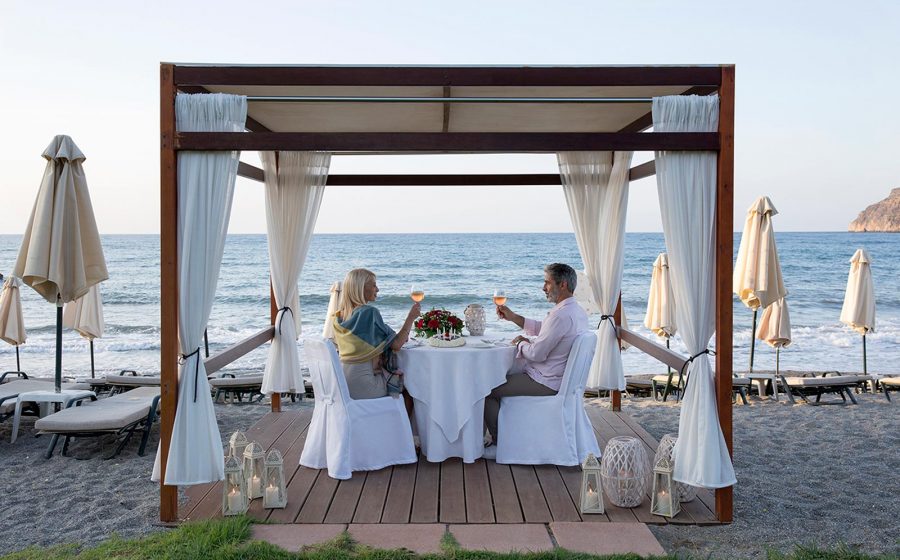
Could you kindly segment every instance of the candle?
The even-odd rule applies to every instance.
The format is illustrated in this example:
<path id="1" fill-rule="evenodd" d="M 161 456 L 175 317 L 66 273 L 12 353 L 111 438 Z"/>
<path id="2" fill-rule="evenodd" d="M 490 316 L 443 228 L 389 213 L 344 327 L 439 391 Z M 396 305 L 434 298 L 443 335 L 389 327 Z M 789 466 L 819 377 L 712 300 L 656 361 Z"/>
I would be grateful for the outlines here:
<path id="1" fill-rule="evenodd" d="M 236 489 L 232 488 L 228 495 L 227 500 L 228 507 L 230 511 L 237 512 L 241 511 L 243 508 L 242 500 L 240 494 Z"/>
<path id="2" fill-rule="evenodd" d="M 264 500 L 266 504 L 271 504 L 273 505 L 278 503 L 278 489 L 273 485 L 271 484 L 266 487 Z"/>
<path id="3" fill-rule="evenodd" d="M 590 485 L 588 489 L 586 508 L 590 510 L 595 510 L 599 508 L 599 493 L 595 491 Z"/>
<path id="4" fill-rule="evenodd" d="M 254 474 L 250 482 L 250 489 L 249 494 L 254 497 L 262 495 L 262 481 L 258 475 Z"/>
<path id="5" fill-rule="evenodd" d="M 660 510 L 667 514 L 671 514 L 672 510 L 672 504 L 671 497 L 667 491 L 664 489 L 659 492 L 658 500 L 660 504 Z"/>

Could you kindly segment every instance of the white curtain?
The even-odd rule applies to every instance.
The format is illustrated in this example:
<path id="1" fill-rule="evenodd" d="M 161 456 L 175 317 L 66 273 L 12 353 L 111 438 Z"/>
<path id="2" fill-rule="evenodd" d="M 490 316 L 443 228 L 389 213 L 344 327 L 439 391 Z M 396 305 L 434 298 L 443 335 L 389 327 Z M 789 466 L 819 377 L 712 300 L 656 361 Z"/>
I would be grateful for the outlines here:
<path id="1" fill-rule="evenodd" d="M 326 339 L 333 339 L 335 335 L 333 325 L 333 319 L 337 310 L 342 284 L 341 280 L 333 283 L 330 289 L 330 295 L 329 300 L 322 337 Z"/>
<path id="2" fill-rule="evenodd" d="M 616 330 L 612 318 L 618 302 L 622 280 L 625 224 L 628 196 L 629 170 L 633 152 L 560 152 L 558 157 L 564 193 L 580 251 L 595 302 L 606 319 L 600 321 L 595 352 L 586 386 L 590 388 L 625 390 L 625 380 Z"/>
<path id="3" fill-rule="evenodd" d="M 170 485 L 191 485 L 224 479 L 223 450 L 200 348 L 215 294 L 229 219 L 240 152 L 182 152 L 178 153 L 179 339 L 182 355 L 182 363 L 179 373 L 177 408 L 166 468 L 165 484 Z M 176 125 L 180 132 L 242 132 L 246 121 L 247 105 L 246 97 L 226 94 L 179 94 L 176 98 Z M 153 474 L 153 480 L 160 480 L 159 452 Z"/>
<path id="4" fill-rule="evenodd" d="M 261 152 L 265 181 L 265 200 L 271 281 L 278 311 L 276 318 L 275 331 L 265 368 L 262 390 L 265 394 L 302 392 L 303 384 L 296 341 L 301 323 L 299 304 L 298 282 L 311 241 L 325 187 L 331 154 L 319 152 Z"/>
<path id="5" fill-rule="evenodd" d="M 706 351 L 715 328 L 714 272 L 716 259 L 715 233 L 717 156 L 715 152 L 694 152 L 660 151 L 655 153 L 659 200 L 668 255 L 677 322 L 688 351 L 693 358 L 686 369 L 689 377 L 680 415 L 679 437 L 676 446 L 675 480 L 698 487 L 717 488 L 731 486 L 737 481 L 718 419 L 714 375 Z M 715 132 L 718 128 L 718 96 L 668 96 L 654 99 L 652 105 L 654 132 Z"/>

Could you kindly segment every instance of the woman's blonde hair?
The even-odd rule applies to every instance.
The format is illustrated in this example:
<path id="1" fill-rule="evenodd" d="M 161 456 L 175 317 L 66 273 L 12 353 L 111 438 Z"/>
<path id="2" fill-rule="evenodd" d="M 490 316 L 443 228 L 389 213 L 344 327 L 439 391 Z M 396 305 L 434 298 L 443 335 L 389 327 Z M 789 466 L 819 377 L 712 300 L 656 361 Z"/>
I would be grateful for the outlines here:
<path id="1" fill-rule="evenodd" d="M 366 282 L 370 280 L 374 281 L 376 277 L 374 273 L 364 268 L 357 268 L 348 272 L 343 282 L 336 313 L 340 320 L 347 320 L 356 308 L 366 303 L 364 290 Z"/>

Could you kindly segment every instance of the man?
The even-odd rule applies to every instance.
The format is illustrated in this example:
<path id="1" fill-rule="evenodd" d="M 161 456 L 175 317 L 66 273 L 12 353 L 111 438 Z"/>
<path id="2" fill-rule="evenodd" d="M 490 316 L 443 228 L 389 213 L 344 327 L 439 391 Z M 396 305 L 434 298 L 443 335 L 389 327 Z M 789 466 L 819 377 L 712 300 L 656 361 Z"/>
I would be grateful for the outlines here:
<path id="1" fill-rule="evenodd" d="M 507 382 L 493 390 L 485 400 L 484 419 L 485 425 L 493 440 L 492 444 L 484 449 L 484 459 L 496 459 L 497 427 L 501 398 L 509 396 L 554 396 L 559 390 L 569 353 L 577 335 L 588 330 L 588 316 L 573 296 L 577 281 L 575 269 L 565 264 L 555 263 L 545 266 L 543 290 L 548 301 L 555 304 L 543 322 L 525 318 L 513 312 L 506 305 L 496 306 L 499 318 L 511 321 L 525 330 L 526 336 L 517 336 L 512 342 L 517 348 L 516 361 L 507 376 Z"/>

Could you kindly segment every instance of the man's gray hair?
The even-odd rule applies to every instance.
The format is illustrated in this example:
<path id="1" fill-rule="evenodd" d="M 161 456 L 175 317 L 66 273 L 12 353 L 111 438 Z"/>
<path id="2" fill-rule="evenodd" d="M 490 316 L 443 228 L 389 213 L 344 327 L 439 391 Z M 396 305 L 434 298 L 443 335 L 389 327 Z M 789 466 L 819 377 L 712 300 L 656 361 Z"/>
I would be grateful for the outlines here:
<path id="1" fill-rule="evenodd" d="M 549 274 L 555 284 L 559 285 L 564 281 L 566 282 L 570 291 L 574 293 L 577 283 L 577 275 L 574 269 L 569 265 L 561 263 L 553 263 L 548 265 L 544 268 L 544 272 Z"/>

